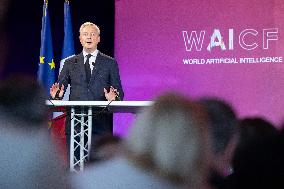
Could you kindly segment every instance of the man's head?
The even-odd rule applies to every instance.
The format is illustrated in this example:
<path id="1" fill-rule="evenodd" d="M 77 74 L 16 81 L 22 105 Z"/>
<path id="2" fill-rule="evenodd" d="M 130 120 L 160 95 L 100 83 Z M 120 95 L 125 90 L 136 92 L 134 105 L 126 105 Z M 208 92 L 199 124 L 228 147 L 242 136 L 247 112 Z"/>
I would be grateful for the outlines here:
<path id="1" fill-rule="evenodd" d="M 180 95 L 174 94 L 164 94 L 156 99 L 154 104 L 149 109 L 145 109 L 138 117 L 126 141 L 126 149 L 137 158 L 142 157 L 147 157 L 148 159 L 146 167 L 148 166 L 152 169 L 158 169 L 160 173 L 165 174 L 170 180 L 177 179 L 176 182 L 188 182 L 193 185 L 197 184 L 198 185 L 207 177 L 208 165 L 211 155 L 210 148 L 211 142 L 208 134 L 206 114 L 201 106 Z M 135 161 L 135 163 L 144 162 L 142 161 Z"/>
<path id="2" fill-rule="evenodd" d="M 238 136 L 239 132 L 237 125 L 237 117 L 232 107 L 228 103 L 223 100 L 213 97 L 203 97 L 199 101 L 205 108 L 207 112 L 209 119 L 209 130 L 212 138 L 215 163 L 215 168 L 221 173 L 227 174 L 229 170 L 232 157 L 237 141 Z"/>
<path id="3" fill-rule="evenodd" d="M 10 124 L 17 129 L 21 129 L 26 130 L 26 127 L 37 129 L 41 128 L 47 120 L 47 108 L 45 102 L 46 96 L 42 87 L 38 84 L 36 80 L 28 76 L 22 75 L 15 75 L 8 78 L 0 83 L 0 127 L 6 127 Z"/>
<path id="4" fill-rule="evenodd" d="M 84 50 L 88 53 L 91 53 L 97 49 L 97 46 L 100 41 L 100 30 L 96 24 L 89 22 L 85 22 L 85 23 L 81 25 L 80 30 L 79 29 L 80 34 L 79 38 Z"/>
<path id="5" fill-rule="evenodd" d="M 92 141 L 92 146 L 90 156 L 90 162 L 92 162 L 96 163 L 101 161 L 105 161 L 110 159 L 116 156 L 120 153 L 121 147 L 121 138 L 118 136 L 110 134 L 104 134 L 104 135 L 94 138 L 96 139 Z"/>

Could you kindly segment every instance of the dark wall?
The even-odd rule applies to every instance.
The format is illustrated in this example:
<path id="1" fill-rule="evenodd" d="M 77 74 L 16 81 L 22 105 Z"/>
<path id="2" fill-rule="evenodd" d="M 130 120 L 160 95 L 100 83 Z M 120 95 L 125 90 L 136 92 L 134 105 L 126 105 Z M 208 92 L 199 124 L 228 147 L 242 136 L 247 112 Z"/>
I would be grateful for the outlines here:
<path id="1" fill-rule="evenodd" d="M 39 52 L 40 54 L 41 23 L 42 15 L 43 1 L 34 1 L 27 3 L 27 1 L 10 0 L 12 1 L 9 11 L 6 24 L 9 42 L 10 43 L 9 64 L 6 63 L 4 74 L 7 76 L 16 72 L 29 74 L 36 78 L 38 66 Z M 82 23 L 89 21 L 96 23 L 101 28 L 101 42 L 98 47 L 98 49 L 108 55 L 113 56 L 114 52 L 114 0 L 70 0 L 75 47 L 76 53 L 80 53 L 82 49 L 78 38 L 79 34 L 79 28 Z M 63 27 L 64 5 L 64 0 L 49 0 L 49 11 L 53 41 L 53 48 L 57 69 L 58 72 L 63 40 L 63 35 L 64 31 Z"/>

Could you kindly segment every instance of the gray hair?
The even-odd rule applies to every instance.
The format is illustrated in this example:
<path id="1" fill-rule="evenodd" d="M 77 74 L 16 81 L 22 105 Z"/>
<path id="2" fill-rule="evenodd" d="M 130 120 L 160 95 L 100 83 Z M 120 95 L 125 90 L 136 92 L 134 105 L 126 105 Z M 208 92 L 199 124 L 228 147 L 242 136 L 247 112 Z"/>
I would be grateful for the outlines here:
<path id="1" fill-rule="evenodd" d="M 32 132 L 31 134 L 0 127 L 0 140 L 1 144 L 0 149 L 1 156 L 0 158 L 1 162 L 0 183 L 1 188 L 12 189 L 16 188 L 27 189 L 38 189 L 36 188 L 46 189 L 51 188 L 56 189 L 67 188 L 65 189 L 71 188 L 68 174 L 59 160 L 60 160 L 54 147 L 50 141 L 49 136 L 42 132 Z"/>
<path id="2" fill-rule="evenodd" d="M 79 30 L 80 34 L 81 33 L 83 28 L 87 26 L 91 26 L 95 28 L 98 34 L 99 35 L 100 35 L 100 31 L 99 27 L 95 24 L 91 22 L 86 22 L 82 24 Z"/>
<path id="3" fill-rule="evenodd" d="M 211 156 L 210 149 L 210 144 L 206 122 L 206 116 L 201 106 L 180 95 L 170 93 L 158 97 L 153 106 L 145 110 L 138 116 L 129 136 L 126 140 L 126 148 L 137 157 L 147 156 L 152 163 L 152 164 L 162 175 L 181 183 L 189 183 L 194 186 L 200 186 L 201 183 L 205 182 L 208 171 L 208 160 Z"/>

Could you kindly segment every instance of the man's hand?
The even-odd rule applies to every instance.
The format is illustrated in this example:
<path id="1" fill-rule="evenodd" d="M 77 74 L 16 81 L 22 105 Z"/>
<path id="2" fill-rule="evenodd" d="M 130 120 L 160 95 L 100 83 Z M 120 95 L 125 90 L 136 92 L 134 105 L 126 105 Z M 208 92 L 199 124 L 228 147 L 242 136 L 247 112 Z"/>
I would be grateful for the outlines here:
<path id="1" fill-rule="evenodd" d="M 50 94 L 53 100 L 54 98 L 55 100 L 56 94 L 59 90 L 59 92 L 58 97 L 61 98 L 62 98 L 62 97 L 64 93 L 64 87 L 63 83 L 60 89 L 59 84 L 60 83 L 55 83 L 55 85 L 54 83 L 50 89 Z"/>
<path id="2" fill-rule="evenodd" d="M 116 99 L 116 96 L 120 93 L 116 90 L 118 89 L 116 89 L 111 86 L 110 89 L 110 90 L 108 93 L 107 91 L 104 87 L 104 90 L 105 96 L 108 101 L 112 101 Z"/>

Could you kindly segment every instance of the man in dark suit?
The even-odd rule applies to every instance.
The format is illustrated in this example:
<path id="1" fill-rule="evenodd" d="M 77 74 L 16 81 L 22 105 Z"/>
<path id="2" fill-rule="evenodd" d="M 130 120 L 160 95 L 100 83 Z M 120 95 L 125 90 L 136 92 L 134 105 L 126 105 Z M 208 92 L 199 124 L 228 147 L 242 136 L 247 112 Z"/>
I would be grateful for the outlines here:
<path id="1" fill-rule="evenodd" d="M 79 38 L 83 48 L 83 51 L 79 54 L 72 57 L 66 60 L 58 78 L 58 82 L 52 85 L 50 89 L 50 94 L 53 99 L 62 99 L 65 91 L 65 87 L 69 84 L 71 85 L 69 100 L 74 101 L 103 101 L 122 100 L 124 95 L 123 89 L 122 89 L 118 66 L 116 60 L 104 54 L 97 50 L 97 46 L 100 41 L 100 29 L 94 23 L 86 22 L 80 26 L 80 34 Z M 92 122 L 92 130 L 93 136 L 100 135 L 107 133 L 112 133 L 112 114 L 106 113 L 97 115 L 94 111 L 93 113 L 95 117 Z M 67 117 L 66 128 L 67 143 L 70 142 L 70 118 Z"/>

